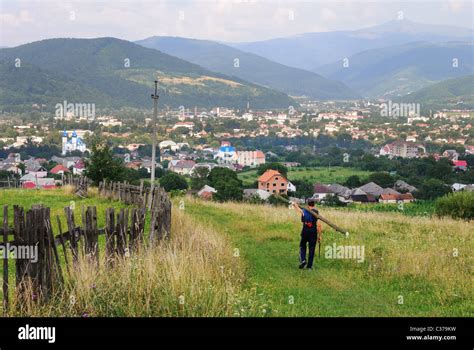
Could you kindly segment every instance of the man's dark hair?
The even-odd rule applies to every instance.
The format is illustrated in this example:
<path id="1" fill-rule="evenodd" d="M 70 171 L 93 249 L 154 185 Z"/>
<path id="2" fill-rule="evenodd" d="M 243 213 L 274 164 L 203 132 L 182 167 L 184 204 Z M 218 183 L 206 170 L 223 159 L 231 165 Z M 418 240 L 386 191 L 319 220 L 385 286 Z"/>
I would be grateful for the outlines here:
<path id="1" fill-rule="evenodd" d="M 313 207 L 315 205 L 315 201 L 313 200 L 309 200 L 307 203 L 308 206 Z"/>

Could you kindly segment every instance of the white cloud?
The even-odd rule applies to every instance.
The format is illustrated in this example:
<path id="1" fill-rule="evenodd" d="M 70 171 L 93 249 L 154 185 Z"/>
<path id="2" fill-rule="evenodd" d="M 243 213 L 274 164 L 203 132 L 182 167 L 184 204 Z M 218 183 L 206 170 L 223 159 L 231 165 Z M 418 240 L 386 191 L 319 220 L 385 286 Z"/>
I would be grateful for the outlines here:
<path id="1" fill-rule="evenodd" d="M 396 18 L 397 11 L 403 10 L 406 18 L 424 23 L 445 24 L 472 27 L 472 15 L 465 9 L 471 1 L 449 0 L 440 0 L 409 2 L 396 2 L 387 0 L 378 2 L 364 1 L 342 1 L 244 0 L 119 0 L 115 1 L 95 0 L 73 0 L 66 2 L 51 0 L 40 1 L 34 0 L 0 0 L 0 44 L 9 46 L 52 37 L 91 37 L 112 36 L 130 40 L 136 40 L 155 35 L 169 35 L 225 41 L 252 41 L 316 31 L 345 30 L 356 29 L 382 23 Z M 180 10 L 184 15 L 184 20 L 179 20 Z M 71 10 L 75 16 L 71 20 Z"/>

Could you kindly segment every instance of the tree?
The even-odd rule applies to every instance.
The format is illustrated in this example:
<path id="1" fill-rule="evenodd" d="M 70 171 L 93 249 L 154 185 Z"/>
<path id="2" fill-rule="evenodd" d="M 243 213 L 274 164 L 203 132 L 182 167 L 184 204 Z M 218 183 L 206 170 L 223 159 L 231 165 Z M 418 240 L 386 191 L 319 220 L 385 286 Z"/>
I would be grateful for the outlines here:
<path id="1" fill-rule="evenodd" d="M 323 204 L 327 206 L 338 207 L 345 206 L 346 204 L 340 200 L 338 196 L 335 194 L 329 194 L 322 200 Z"/>
<path id="2" fill-rule="evenodd" d="M 474 192 L 464 191 L 459 191 L 442 197 L 437 199 L 435 203 L 435 213 L 439 216 L 450 216 L 454 218 L 458 218 L 466 220 L 474 220 Z"/>
<path id="3" fill-rule="evenodd" d="M 121 159 L 114 158 L 111 148 L 103 141 L 98 141 L 92 145 L 92 153 L 89 159 L 85 161 L 85 175 L 97 185 L 101 181 L 105 179 L 111 181 L 122 181 L 125 176 L 126 169 Z"/>
<path id="4" fill-rule="evenodd" d="M 359 187 L 363 184 L 362 183 L 358 175 L 352 175 L 348 177 L 344 184 L 344 186 L 346 186 L 350 188 L 354 188 Z"/>
<path id="5" fill-rule="evenodd" d="M 210 185 L 216 189 L 217 193 L 212 197 L 219 201 L 238 200 L 242 200 L 242 193 L 243 189 L 242 182 L 237 176 L 235 172 L 227 168 L 219 167 L 214 167 L 209 174 L 208 179 L 210 181 Z"/>
<path id="6" fill-rule="evenodd" d="M 373 182 L 384 188 L 387 187 L 392 187 L 394 183 L 394 180 L 390 174 L 385 172 L 375 172 L 377 173 L 372 173 L 368 178 L 368 182 Z"/>
<path id="7" fill-rule="evenodd" d="M 173 172 L 168 172 L 167 174 L 163 176 L 160 180 L 160 185 L 168 192 L 172 191 L 173 190 L 185 190 L 188 188 L 188 184 L 185 177 Z"/>
<path id="8" fill-rule="evenodd" d="M 270 162 L 272 163 L 268 163 L 260 165 L 257 170 L 257 175 L 262 175 L 266 170 L 270 169 L 275 170 L 279 172 L 284 176 L 287 177 L 288 168 L 282 164 L 277 162 Z"/>
<path id="9" fill-rule="evenodd" d="M 416 193 L 416 197 L 421 199 L 432 200 L 445 195 L 451 192 L 451 188 L 449 186 L 445 185 L 443 181 L 436 179 L 429 179 L 422 184 L 419 189 Z"/>
<path id="10" fill-rule="evenodd" d="M 292 193 L 291 194 L 296 197 L 301 198 L 305 198 L 310 197 L 314 194 L 314 190 L 313 185 L 312 183 L 301 180 L 293 180 L 292 182 L 293 184 L 296 188 L 296 192 Z"/>
<path id="11" fill-rule="evenodd" d="M 197 190 L 201 189 L 205 185 L 209 184 L 209 180 L 207 178 L 209 174 L 209 169 L 206 167 L 199 166 L 201 167 L 196 167 L 193 173 L 191 180 L 191 187 L 193 190 Z"/>

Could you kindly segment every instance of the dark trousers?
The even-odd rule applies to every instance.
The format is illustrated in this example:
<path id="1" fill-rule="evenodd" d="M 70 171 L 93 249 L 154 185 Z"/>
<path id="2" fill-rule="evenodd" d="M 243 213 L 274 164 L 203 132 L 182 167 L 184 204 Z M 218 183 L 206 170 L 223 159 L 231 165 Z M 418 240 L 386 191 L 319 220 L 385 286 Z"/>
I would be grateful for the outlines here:
<path id="1" fill-rule="evenodd" d="M 300 260 L 301 262 L 306 261 L 306 253 L 307 247 L 308 245 L 309 254 L 307 262 L 307 268 L 311 268 L 313 264 L 314 257 L 317 240 L 317 233 L 315 232 L 302 232 L 301 234 L 300 249 Z"/>

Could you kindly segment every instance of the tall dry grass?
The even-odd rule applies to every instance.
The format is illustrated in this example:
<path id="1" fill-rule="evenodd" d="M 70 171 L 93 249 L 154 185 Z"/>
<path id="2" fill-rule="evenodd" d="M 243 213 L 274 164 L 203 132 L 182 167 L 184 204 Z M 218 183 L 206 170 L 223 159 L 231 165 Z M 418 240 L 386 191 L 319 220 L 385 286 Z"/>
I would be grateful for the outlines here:
<path id="1" fill-rule="evenodd" d="M 474 222 L 443 218 L 412 217 L 397 213 L 361 212 L 344 212 L 327 208 L 320 208 L 321 214 L 341 227 L 349 231 L 351 235 L 347 238 L 323 225 L 322 255 L 326 244 L 330 245 L 335 242 L 339 245 L 363 245 L 365 249 L 365 261 L 361 268 L 348 271 L 348 274 L 353 273 L 354 280 L 360 279 L 379 283 L 410 283 L 414 282 L 433 291 L 440 304 L 448 304 L 455 299 L 472 300 L 474 290 L 472 282 L 474 259 L 472 252 L 474 251 Z M 255 241 L 276 238 L 287 240 L 295 239 L 301 225 L 298 215 L 291 209 L 284 207 L 272 207 L 265 205 L 205 202 L 205 206 L 212 206 L 224 213 L 231 213 L 246 219 L 240 221 L 236 220 L 235 225 L 239 226 L 239 231 L 254 235 Z M 264 229 L 258 229 L 258 225 L 265 225 Z M 423 287 L 418 291 L 423 294 Z"/>
<path id="2" fill-rule="evenodd" d="M 243 277 L 243 269 L 225 238 L 210 229 L 197 225 L 178 210 L 174 210 L 172 218 L 172 234 L 171 239 L 153 248 L 144 248 L 139 253 L 117 261 L 114 268 L 107 269 L 102 253 L 99 270 L 83 257 L 77 267 L 73 270 L 64 285 L 48 303 L 38 303 L 34 299 L 22 301 L 14 297 L 9 316 L 173 316 L 224 316 L 239 315 L 244 308 L 251 313 L 258 312 L 256 305 L 248 303 L 249 297 L 241 288 Z"/>

